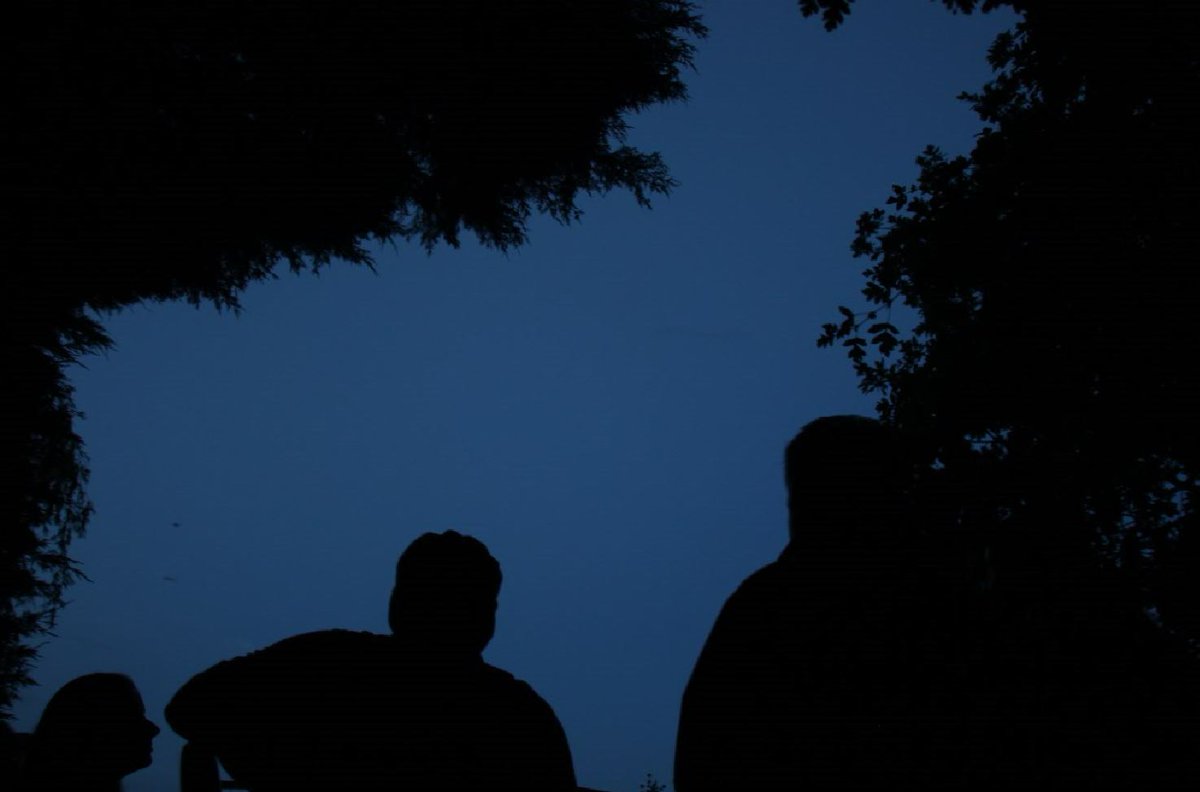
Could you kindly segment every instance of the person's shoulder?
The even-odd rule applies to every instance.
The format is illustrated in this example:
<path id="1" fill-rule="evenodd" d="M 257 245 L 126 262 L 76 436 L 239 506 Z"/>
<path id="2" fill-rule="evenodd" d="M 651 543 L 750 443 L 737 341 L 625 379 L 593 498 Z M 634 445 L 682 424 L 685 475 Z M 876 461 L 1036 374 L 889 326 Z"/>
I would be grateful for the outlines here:
<path id="1" fill-rule="evenodd" d="M 166 710 L 167 721 L 181 734 L 198 723 L 222 722 L 228 724 L 253 712 L 270 711 L 312 690 L 321 690 L 342 696 L 375 682 L 390 668 L 392 640 L 388 635 L 339 629 L 329 629 L 293 635 L 254 651 L 224 660 L 195 675 L 176 692 Z"/>
<path id="2" fill-rule="evenodd" d="M 564 776 L 573 776 L 568 745 L 560 721 L 552 706 L 527 682 L 500 668 L 484 663 L 483 672 L 487 681 L 488 692 L 481 698 L 491 702 L 493 716 L 497 717 L 510 732 L 508 739 L 519 742 L 526 741 L 541 745 L 551 752 L 548 756 L 561 754 L 560 759 L 565 756 L 564 765 L 567 769 Z"/>
<path id="3" fill-rule="evenodd" d="M 526 689 L 533 693 L 533 688 L 527 683 L 505 670 L 485 662 L 480 665 L 480 676 L 484 683 L 499 687 L 517 689 Z"/>
<path id="4" fill-rule="evenodd" d="M 487 680 L 487 690 L 474 702 L 485 706 L 477 713 L 479 722 L 487 722 L 493 730 L 491 751 L 502 758 L 498 761 L 509 777 L 524 779 L 523 787 L 533 790 L 574 790 L 576 783 L 570 749 L 564 730 L 553 708 L 529 683 L 500 668 L 483 662 L 480 675 Z"/>
<path id="5" fill-rule="evenodd" d="M 221 661 L 193 677 L 188 686 L 202 685 L 207 688 L 221 684 L 245 685 L 256 679 L 263 680 L 254 684 L 270 683 L 278 678 L 290 677 L 332 664 L 343 665 L 348 657 L 369 657 L 383 654 L 391 645 L 390 636 L 372 633 L 337 629 L 329 629 L 293 635 L 259 649 Z"/>
<path id="6" fill-rule="evenodd" d="M 358 676 L 377 681 L 382 676 L 390 675 L 397 662 L 397 644 L 393 636 L 369 632 L 338 629 L 329 629 L 292 636 L 246 657 L 263 672 L 280 674 L 285 678 L 297 679 L 302 677 L 314 684 L 326 684 L 320 680 L 338 678 L 349 685 L 351 678 Z"/>
<path id="7" fill-rule="evenodd" d="M 747 577 L 739 587 L 739 589 L 751 589 L 775 585 L 780 582 L 791 579 L 794 574 L 791 563 L 784 560 L 776 560 L 760 568 Z"/>
<path id="8" fill-rule="evenodd" d="M 793 586 L 795 582 L 795 572 L 789 562 L 777 560 L 762 567 L 751 574 L 739 585 L 729 597 L 726 603 L 726 608 L 768 600 L 776 599 L 780 592 Z"/>
<path id="9" fill-rule="evenodd" d="M 819 603 L 807 590 L 793 563 L 785 558 L 770 563 L 752 573 L 727 598 L 720 610 L 705 645 L 704 653 L 733 654 L 745 660 L 753 654 L 746 647 L 763 643 L 774 643 L 791 640 L 795 627 L 814 619 L 813 608 Z"/>
<path id="10" fill-rule="evenodd" d="M 285 638 L 270 645 L 258 652 L 283 653 L 318 650 L 348 650 L 387 647 L 392 645 L 392 636 L 365 631 L 356 631 L 337 628 L 302 633 Z"/>
<path id="11" fill-rule="evenodd" d="M 271 644 L 268 648 L 288 646 L 335 644 L 349 645 L 374 643 L 391 639 L 390 635 L 364 631 L 351 630 L 339 628 L 331 628 L 293 635 Z"/>
<path id="12" fill-rule="evenodd" d="M 483 662 L 481 673 L 485 685 L 494 691 L 509 699 L 549 710 L 549 705 L 541 695 L 536 692 L 532 685 L 505 670 Z"/>

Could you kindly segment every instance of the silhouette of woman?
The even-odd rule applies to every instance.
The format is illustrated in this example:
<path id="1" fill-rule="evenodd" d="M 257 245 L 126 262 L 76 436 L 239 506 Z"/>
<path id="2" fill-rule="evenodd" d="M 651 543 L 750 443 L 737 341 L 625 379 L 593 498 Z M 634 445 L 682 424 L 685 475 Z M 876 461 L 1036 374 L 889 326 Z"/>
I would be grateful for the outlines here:
<path id="1" fill-rule="evenodd" d="M 161 730 L 146 718 L 142 698 L 130 677 L 112 673 L 93 673 L 76 678 L 59 689 L 48 703 L 33 733 L 22 769 L 20 789 L 26 792 L 113 792 L 120 790 L 122 777 L 152 764 L 152 740 Z"/>

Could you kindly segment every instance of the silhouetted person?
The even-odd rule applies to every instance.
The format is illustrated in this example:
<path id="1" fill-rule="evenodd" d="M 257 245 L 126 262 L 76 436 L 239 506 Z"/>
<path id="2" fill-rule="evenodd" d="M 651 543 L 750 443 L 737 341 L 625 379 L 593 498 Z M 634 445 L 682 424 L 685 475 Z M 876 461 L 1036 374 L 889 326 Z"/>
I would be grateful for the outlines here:
<path id="1" fill-rule="evenodd" d="M 785 452 L 791 540 L 778 560 L 750 576 L 726 602 L 701 652 L 683 697 L 675 758 L 676 792 L 755 789 L 990 789 L 1195 790 L 1200 727 L 1196 662 L 1182 643 L 1163 631 L 1112 589 L 1112 578 L 1093 551 L 1066 552 L 1045 540 L 1054 533 L 1012 521 L 1007 535 L 989 543 L 988 575 L 963 574 L 974 555 L 958 551 L 955 523 L 928 532 L 909 511 L 910 469 L 891 430 L 871 419 L 842 415 L 810 422 Z"/>
<path id="2" fill-rule="evenodd" d="M 784 463 L 790 511 L 790 541 L 778 560 L 752 574 L 726 602 L 699 656 L 682 701 L 675 761 L 675 786 L 678 792 L 717 790 L 865 788 L 891 786 L 899 763 L 910 763 L 915 701 L 908 671 L 921 640 L 913 623 L 908 537 L 902 515 L 906 471 L 890 431 L 872 418 L 838 416 L 813 420 L 788 446 Z"/>
<path id="3" fill-rule="evenodd" d="M 390 636 L 333 629 L 298 635 L 251 654 L 223 662 L 194 677 L 177 694 L 165 710 L 169 724 L 193 746 L 215 755 L 234 778 L 254 791 L 303 789 L 532 790 L 563 792 L 576 789 L 571 757 L 563 730 L 549 705 L 527 684 L 484 662 L 480 654 L 493 635 L 501 573 L 499 565 L 479 540 L 451 531 L 421 535 L 399 558 L 389 608 Z"/>
<path id="4" fill-rule="evenodd" d="M 25 792 L 98 792 L 120 789 L 122 777 L 152 764 L 152 740 L 161 730 L 146 718 L 142 699 L 133 682 L 127 676 L 111 673 L 95 673 L 76 678 L 59 689 L 47 704 L 29 742 L 22 769 L 19 788 Z"/>

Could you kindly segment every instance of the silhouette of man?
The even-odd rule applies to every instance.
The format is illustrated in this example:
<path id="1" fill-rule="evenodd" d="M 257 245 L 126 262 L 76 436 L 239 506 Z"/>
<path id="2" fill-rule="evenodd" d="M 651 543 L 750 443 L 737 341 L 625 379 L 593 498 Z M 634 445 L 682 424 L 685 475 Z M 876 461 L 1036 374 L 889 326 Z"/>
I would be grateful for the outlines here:
<path id="1" fill-rule="evenodd" d="M 838 416 L 814 420 L 790 444 L 785 455 L 790 541 L 778 560 L 751 575 L 725 603 L 699 656 L 683 696 L 674 766 L 676 792 L 757 789 L 989 789 L 1194 790 L 1200 775 L 1200 673 L 1187 647 L 1119 600 L 1095 554 L 1074 561 L 1048 554 L 1047 541 L 1002 541 L 998 545 L 1000 576 L 985 589 L 956 573 L 943 545 L 954 538 L 946 533 L 917 534 L 906 504 L 911 472 L 891 431 L 869 418 Z"/>
<path id="2" fill-rule="evenodd" d="M 337 629 L 298 635 L 251 654 L 217 664 L 186 683 L 166 708 L 167 722 L 192 745 L 216 756 L 235 780 L 255 791 L 306 789 L 537 790 L 563 792 L 576 787 L 567 739 L 551 707 L 527 684 L 484 662 L 480 654 L 493 635 L 501 573 L 499 565 L 479 540 L 451 531 L 419 536 L 399 558 L 389 608 L 390 636 Z"/>
<path id="3" fill-rule="evenodd" d="M 890 430 L 875 420 L 857 416 L 835 416 L 812 421 L 787 447 L 784 473 L 789 494 L 790 542 L 777 560 L 751 575 L 725 603 L 700 654 L 682 699 L 673 778 L 677 792 L 706 792 L 710 790 L 884 788 L 902 763 L 911 761 L 913 702 L 911 680 L 905 679 L 915 636 L 908 635 L 906 536 L 900 516 L 906 482 L 905 469 Z"/>

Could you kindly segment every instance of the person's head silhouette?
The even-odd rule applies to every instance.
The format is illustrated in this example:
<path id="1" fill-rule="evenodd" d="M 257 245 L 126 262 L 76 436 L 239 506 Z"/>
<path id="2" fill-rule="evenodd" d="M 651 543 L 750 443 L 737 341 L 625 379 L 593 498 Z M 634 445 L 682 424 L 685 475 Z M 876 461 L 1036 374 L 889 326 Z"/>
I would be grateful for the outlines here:
<path id="1" fill-rule="evenodd" d="M 426 533 L 412 542 L 397 561 L 395 582 L 389 605 L 389 624 L 393 633 L 418 651 L 442 657 L 478 657 L 494 634 L 497 600 L 502 578 L 499 565 L 482 542 L 454 531 L 439 534 Z"/>
<path id="2" fill-rule="evenodd" d="M 113 673 L 94 673 L 75 678 L 58 690 L 46 706 L 32 736 L 22 775 L 24 790 L 91 790 L 118 789 L 122 777 L 150 765 L 152 761 L 152 741 L 161 729 L 146 718 L 142 698 L 130 677 Z"/>
<path id="3" fill-rule="evenodd" d="M 793 542 L 824 545 L 877 544 L 890 531 L 901 508 L 907 480 L 901 450 L 894 431 L 877 420 L 857 415 L 839 415 L 816 419 L 805 426 L 787 447 L 785 455 L 785 476 L 789 499 L 789 532 Z"/>

